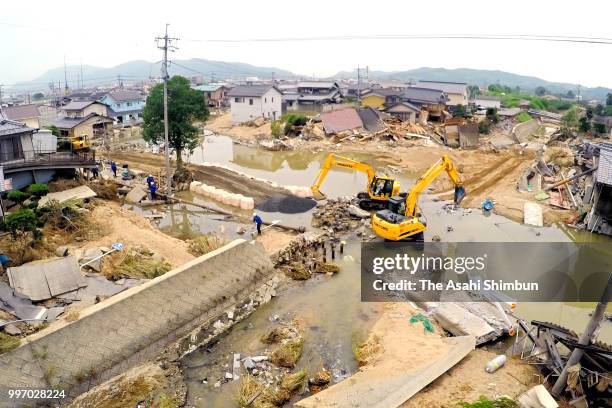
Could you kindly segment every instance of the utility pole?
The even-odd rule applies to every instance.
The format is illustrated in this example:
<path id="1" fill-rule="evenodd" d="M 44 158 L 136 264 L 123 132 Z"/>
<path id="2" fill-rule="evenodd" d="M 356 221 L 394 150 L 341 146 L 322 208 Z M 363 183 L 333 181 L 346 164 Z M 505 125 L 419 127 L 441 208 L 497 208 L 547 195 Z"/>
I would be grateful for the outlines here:
<path id="1" fill-rule="evenodd" d="M 358 64 L 357 71 L 357 97 L 358 107 L 360 106 L 361 102 L 361 83 L 360 68 Z"/>
<path id="2" fill-rule="evenodd" d="M 579 338 L 578 345 L 582 346 L 586 346 L 592 343 L 598 332 L 608 304 L 612 296 L 612 274 L 610 274 L 607 285 L 599 301 L 584 332 Z M 551 390 L 551 394 L 554 396 L 559 396 L 565 389 L 567 385 L 568 369 L 578 363 L 584 354 L 584 349 L 575 346 L 566 364 Z"/>
<path id="3" fill-rule="evenodd" d="M 82 89 L 84 88 L 83 77 L 83 66 L 82 61 L 81 59 L 80 68 L 80 79 L 81 83 L 80 88 Z"/>
<path id="4" fill-rule="evenodd" d="M 158 42 L 163 40 L 163 46 L 158 46 L 159 49 L 163 50 L 162 70 L 163 86 L 164 133 L 165 153 L 166 181 L 166 195 L 171 196 L 172 192 L 171 190 L 172 186 L 171 182 L 169 148 L 169 136 L 168 113 L 168 99 L 167 82 L 169 77 L 168 72 L 168 50 L 173 51 L 176 47 L 170 45 L 172 41 L 178 40 L 178 38 L 172 38 L 168 37 L 168 28 L 169 24 L 166 24 L 165 33 L 164 37 L 155 37 Z"/>
<path id="5" fill-rule="evenodd" d="M 68 93 L 67 75 L 66 58 L 64 54 L 64 67 L 65 91 L 65 95 L 68 95 L 69 91 Z"/>

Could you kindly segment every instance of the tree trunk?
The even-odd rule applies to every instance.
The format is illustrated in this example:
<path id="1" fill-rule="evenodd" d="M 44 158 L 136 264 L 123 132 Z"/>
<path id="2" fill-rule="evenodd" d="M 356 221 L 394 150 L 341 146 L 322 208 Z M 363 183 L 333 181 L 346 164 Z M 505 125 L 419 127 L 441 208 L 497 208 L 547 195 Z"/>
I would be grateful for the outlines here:
<path id="1" fill-rule="evenodd" d="M 177 149 L 179 148 L 175 149 L 176 153 L 176 165 L 177 169 L 179 169 L 183 167 L 182 153 L 182 149 Z"/>

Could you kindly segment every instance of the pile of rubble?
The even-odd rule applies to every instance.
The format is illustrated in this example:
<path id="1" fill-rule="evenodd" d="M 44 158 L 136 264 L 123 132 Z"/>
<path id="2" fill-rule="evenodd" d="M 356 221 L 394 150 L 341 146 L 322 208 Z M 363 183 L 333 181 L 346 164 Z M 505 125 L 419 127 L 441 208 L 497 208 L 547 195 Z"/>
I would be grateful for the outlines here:
<path id="1" fill-rule="evenodd" d="M 356 205 L 357 201 L 353 198 L 341 198 L 335 199 L 330 199 L 316 208 L 313 213 L 312 226 L 314 227 L 326 229 L 332 233 L 345 232 L 358 229 L 366 224 L 370 217 L 370 213 L 361 209 Z"/>

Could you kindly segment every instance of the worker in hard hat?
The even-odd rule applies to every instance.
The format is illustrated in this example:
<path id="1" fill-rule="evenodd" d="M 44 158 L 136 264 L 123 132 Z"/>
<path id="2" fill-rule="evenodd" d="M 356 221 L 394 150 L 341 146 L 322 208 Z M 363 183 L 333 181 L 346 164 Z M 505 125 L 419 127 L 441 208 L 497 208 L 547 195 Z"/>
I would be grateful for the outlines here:
<path id="1" fill-rule="evenodd" d="M 261 226 L 263 222 L 261 217 L 255 212 L 253 214 L 253 221 L 256 225 L 258 235 L 261 235 Z"/>

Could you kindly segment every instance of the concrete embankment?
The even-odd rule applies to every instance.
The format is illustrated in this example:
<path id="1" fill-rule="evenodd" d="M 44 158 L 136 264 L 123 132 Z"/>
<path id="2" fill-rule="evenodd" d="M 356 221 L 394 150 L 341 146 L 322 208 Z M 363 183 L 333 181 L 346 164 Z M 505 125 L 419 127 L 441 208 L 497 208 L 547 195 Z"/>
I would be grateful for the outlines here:
<path id="1" fill-rule="evenodd" d="M 236 240 L 221 248 L 200 257 L 141 286 L 133 288 L 83 311 L 79 319 L 64 326 L 30 336 L 19 348 L 0 356 L 0 384 L 12 388 L 34 387 L 39 388 L 61 388 L 74 396 L 142 362 L 154 360 L 162 351 L 178 356 L 192 350 L 200 342 L 219 334 L 273 296 L 275 286 L 278 280 L 269 257 L 259 243 Z"/>

